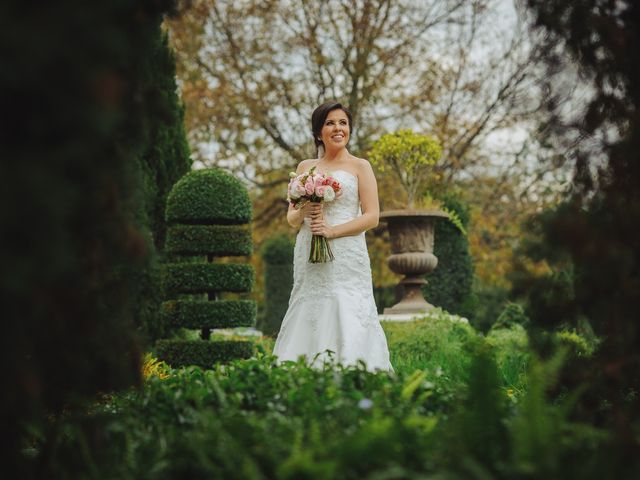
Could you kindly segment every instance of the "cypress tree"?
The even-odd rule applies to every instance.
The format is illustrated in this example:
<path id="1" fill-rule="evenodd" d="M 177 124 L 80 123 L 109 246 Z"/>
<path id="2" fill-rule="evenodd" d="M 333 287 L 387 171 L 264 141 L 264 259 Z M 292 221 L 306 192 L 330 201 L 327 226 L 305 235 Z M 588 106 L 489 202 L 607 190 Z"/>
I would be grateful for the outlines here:
<path id="1" fill-rule="evenodd" d="M 93 3 L 64 0 L 50 4 L 18 1 L 3 2 L 0 14 L 3 24 L 0 34 L 4 62 L 0 77 L 3 94 L 0 104 L 5 126 L 0 132 L 2 150 L 0 201 L 1 279 L 5 310 L 0 358 L 4 367 L 6 389 L 0 406 L 3 434 L 2 465 L 17 478 L 28 478 L 26 458 L 21 454 L 26 428 L 44 428 L 50 415 L 79 408 L 96 393 L 122 388 L 139 382 L 139 350 L 134 333 L 138 304 L 134 272 L 149 268 L 148 238 L 131 212 L 139 211 L 140 203 L 135 193 L 140 190 L 137 159 L 147 146 L 146 128 L 158 118 L 156 106 L 143 95 L 140 67 L 152 52 L 161 16 L 173 6 L 171 1 L 152 2 L 121 0 Z"/>

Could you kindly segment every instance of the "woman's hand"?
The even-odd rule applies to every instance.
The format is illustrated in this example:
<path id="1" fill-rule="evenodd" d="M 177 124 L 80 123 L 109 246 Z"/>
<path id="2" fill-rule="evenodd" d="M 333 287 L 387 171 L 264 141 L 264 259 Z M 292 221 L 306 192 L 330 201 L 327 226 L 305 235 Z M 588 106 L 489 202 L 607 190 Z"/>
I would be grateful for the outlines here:
<path id="1" fill-rule="evenodd" d="M 328 239 L 334 238 L 335 234 L 333 227 L 329 226 L 324 219 L 322 215 L 313 218 L 311 222 L 311 231 L 313 235 L 318 235 L 326 237 Z"/>
<path id="2" fill-rule="evenodd" d="M 304 218 L 308 217 L 312 220 L 318 218 L 322 216 L 322 204 L 318 202 L 306 202 L 300 210 Z"/>

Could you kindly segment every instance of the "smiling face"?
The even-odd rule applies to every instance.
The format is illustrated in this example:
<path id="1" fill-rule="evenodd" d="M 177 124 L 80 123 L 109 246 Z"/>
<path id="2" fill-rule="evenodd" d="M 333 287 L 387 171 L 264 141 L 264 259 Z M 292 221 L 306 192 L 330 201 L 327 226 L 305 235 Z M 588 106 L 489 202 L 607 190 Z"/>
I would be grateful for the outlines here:
<path id="1" fill-rule="evenodd" d="M 348 142 L 350 135 L 350 129 L 348 115 L 341 109 L 334 109 L 328 113 L 321 130 L 321 138 L 326 150 L 329 148 L 333 149 L 345 147 Z"/>

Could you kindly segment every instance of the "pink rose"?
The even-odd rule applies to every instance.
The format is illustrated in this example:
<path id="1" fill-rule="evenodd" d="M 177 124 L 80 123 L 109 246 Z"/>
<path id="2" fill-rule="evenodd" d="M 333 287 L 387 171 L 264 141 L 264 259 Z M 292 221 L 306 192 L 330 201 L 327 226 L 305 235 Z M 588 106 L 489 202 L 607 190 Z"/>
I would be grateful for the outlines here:
<path id="1" fill-rule="evenodd" d="M 320 186 L 316 186 L 315 191 L 316 196 L 320 197 L 320 198 L 324 197 L 326 187 L 323 185 L 318 185 Z"/>
<path id="2" fill-rule="evenodd" d="M 288 196 L 292 199 L 297 199 L 301 197 L 305 192 L 304 186 L 301 185 L 299 181 L 293 180 L 289 183 L 288 190 Z"/>
<path id="3" fill-rule="evenodd" d="M 314 186 L 317 188 L 323 185 L 324 185 L 324 177 L 321 175 L 315 175 L 314 178 Z"/>
<path id="4" fill-rule="evenodd" d="M 293 187 L 293 191 L 300 197 L 306 194 L 306 190 L 305 185 L 301 184 L 303 183 L 299 181 L 296 181 Z"/>
<path id="5" fill-rule="evenodd" d="M 307 194 L 310 195 L 314 193 L 315 187 L 312 177 L 309 177 L 306 182 L 305 185 L 305 189 Z"/>

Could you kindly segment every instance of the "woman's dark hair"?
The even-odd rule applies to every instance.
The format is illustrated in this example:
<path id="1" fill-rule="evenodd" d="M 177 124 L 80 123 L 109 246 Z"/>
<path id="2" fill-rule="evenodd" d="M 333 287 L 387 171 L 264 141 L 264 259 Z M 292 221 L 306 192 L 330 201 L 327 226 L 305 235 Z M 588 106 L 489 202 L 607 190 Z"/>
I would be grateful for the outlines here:
<path id="1" fill-rule="evenodd" d="M 332 110 L 341 109 L 347 115 L 349 127 L 349 135 L 351 135 L 353 129 L 352 116 L 348 109 L 340 103 L 336 102 L 326 102 L 316 108 L 313 112 L 311 118 L 312 130 L 316 151 L 321 146 L 323 146 L 323 142 L 319 139 L 321 136 L 321 131 L 328 115 Z"/>

